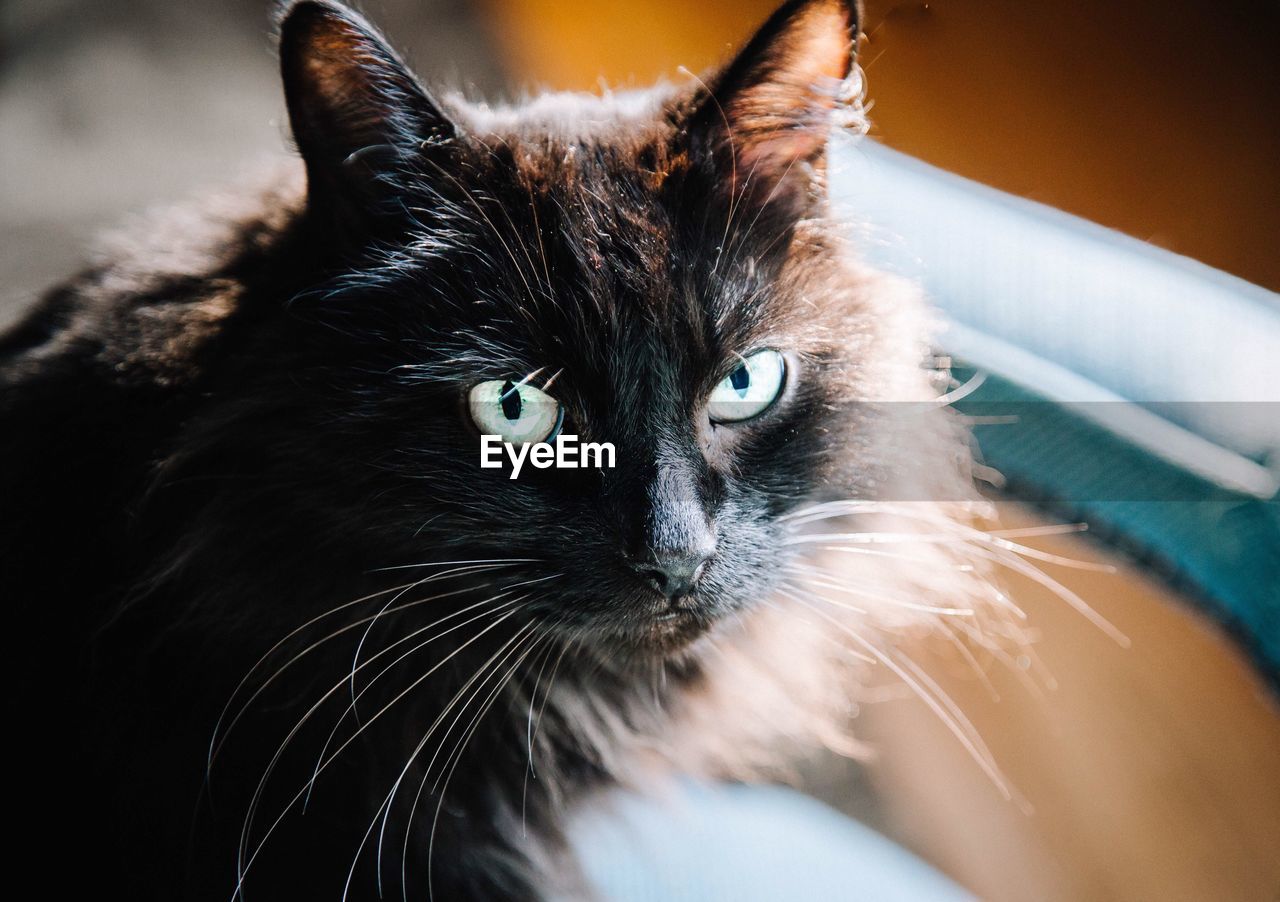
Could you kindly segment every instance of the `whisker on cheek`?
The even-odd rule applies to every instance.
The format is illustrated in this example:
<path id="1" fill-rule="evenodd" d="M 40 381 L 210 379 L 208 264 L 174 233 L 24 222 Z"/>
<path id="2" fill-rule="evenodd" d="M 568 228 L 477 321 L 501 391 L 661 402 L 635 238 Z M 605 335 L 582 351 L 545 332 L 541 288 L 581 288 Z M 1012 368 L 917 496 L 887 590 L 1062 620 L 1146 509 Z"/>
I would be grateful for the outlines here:
<path id="1" fill-rule="evenodd" d="M 319 776 L 330 765 L 358 738 L 395 705 L 472 644 L 515 614 L 515 609 L 499 615 L 494 621 L 460 644 L 396 695 L 376 713 L 357 728 L 350 737 L 317 766 L 311 778 L 293 795 L 250 853 L 247 848 L 256 803 L 261 797 L 272 767 L 278 761 L 284 747 L 301 728 L 296 725 L 271 761 L 267 771 L 259 782 L 242 830 L 237 882 L 237 893 L 241 892 L 246 875 L 272 835 L 291 809 L 310 792 Z M 347 684 L 345 677 L 325 695 L 336 692 Z M 311 716 L 323 702 L 324 698 L 308 711 L 304 718 Z"/>

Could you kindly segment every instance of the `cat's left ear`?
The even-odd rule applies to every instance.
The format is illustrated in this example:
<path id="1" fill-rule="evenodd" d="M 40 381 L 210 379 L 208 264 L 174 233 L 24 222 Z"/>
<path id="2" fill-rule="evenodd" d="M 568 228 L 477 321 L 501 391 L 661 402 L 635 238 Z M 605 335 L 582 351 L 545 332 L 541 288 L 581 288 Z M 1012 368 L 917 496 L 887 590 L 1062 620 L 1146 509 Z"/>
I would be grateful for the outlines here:
<path id="1" fill-rule="evenodd" d="M 309 202 L 313 207 L 372 210 L 388 191 L 395 173 L 412 160 L 441 154 L 458 136 L 458 130 L 372 25 L 352 10 L 330 0 L 303 0 L 285 5 L 279 27 L 281 68 L 293 136 L 307 167 Z"/>
<path id="2" fill-rule="evenodd" d="M 854 63 L 859 24 L 858 0 L 790 0 L 763 25 L 737 57 L 710 82 L 689 123 L 690 132 L 716 158 L 719 169 L 732 168 L 728 175 L 740 191 L 764 190 L 772 196 L 781 182 L 789 180 L 799 185 L 821 164 L 832 128 L 842 118 L 858 112 L 849 106 L 857 94 Z"/>

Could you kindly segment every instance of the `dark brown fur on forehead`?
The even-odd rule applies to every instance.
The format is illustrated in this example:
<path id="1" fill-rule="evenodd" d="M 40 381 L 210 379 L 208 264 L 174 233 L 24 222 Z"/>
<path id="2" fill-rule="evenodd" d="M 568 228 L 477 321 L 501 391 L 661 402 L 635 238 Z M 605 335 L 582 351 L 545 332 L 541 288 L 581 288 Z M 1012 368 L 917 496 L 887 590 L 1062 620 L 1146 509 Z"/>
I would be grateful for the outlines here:
<path id="1" fill-rule="evenodd" d="M 723 344 L 729 356 L 748 349 L 763 329 L 786 332 L 794 319 L 811 326 L 816 309 L 796 310 L 803 302 L 778 283 L 781 272 L 799 267 L 840 269 L 842 253 L 815 226 L 824 214 L 820 180 L 815 178 L 805 203 L 808 225 L 796 221 L 795 198 L 750 196 L 747 184 L 735 186 L 688 130 L 689 117 L 707 97 L 702 81 L 632 96 L 555 95 L 542 98 L 530 109 L 454 111 L 469 136 L 458 143 L 469 199 L 511 244 L 502 262 L 520 270 L 518 295 L 510 302 L 538 307 L 579 302 L 583 316 L 599 315 L 601 328 L 640 317 L 658 328 L 685 326 L 680 342 L 707 352 L 711 343 Z M 558 279 L 575 283 L 576 298 L 556 299 L 536 290 Z M 571 270 L 555 257 L 567 254 L 575 268 Z M 804 240 L 794 240 L 801 225 Z"/>
<path id="2" fill-rule="evenodd" d="M 363 21 L 309 0 L 287 21 L 281 51 L 299 145 L 307 155 L 315 212 L 346 206 L 340 185 L 363 179 L 366 216 L 393 243 L 418 227 L 452 236 L 455 246 L 471 258 L 458 265 L 487 271 L 462 278 L 464 294 L 478 279 L 492 278 L 478 302 L 510 322 L 508 346 L 524 331 L 533 342 L 540 327 L 563 338 L 568 327 L 607 345 L 634 337 L 637 324 L 665 333 L 667 344 L 726 357 L 748 348 L 760 333 L 778 329 L 789 305 L 802 302 L 778 280 L 784 269 L 821 265 L 821 240 L 813 230 L 805 242 L 793 241 L 801 224 L 825 217 L 821 160 L 839 97 L 848 91 L 856 12 L 840 0 L 793 0 L 775 14 L 740 55 L 720 72 L 679 85 L 636 93 L 544 96 L 519 106 L 494 109 L 453 100 L 435 100 L 406 72 Z M 448 254 L 450 237 L 426 238 L 433 256 Z M 309 28 L 290 41 L 289 21 L 299 17 Z M 333 48 L 356 47 L 345 67 Z M 291 60 L 321 61 L 319 75 Z M 412 254 L 396 255 L 395 267 L 413 266 Z M 333 147 L 350 152 L 335 171 Z M 380 131 L 369 110 L 386 118 Z M 415 211 L 408 225 L 397 211 Z"/>

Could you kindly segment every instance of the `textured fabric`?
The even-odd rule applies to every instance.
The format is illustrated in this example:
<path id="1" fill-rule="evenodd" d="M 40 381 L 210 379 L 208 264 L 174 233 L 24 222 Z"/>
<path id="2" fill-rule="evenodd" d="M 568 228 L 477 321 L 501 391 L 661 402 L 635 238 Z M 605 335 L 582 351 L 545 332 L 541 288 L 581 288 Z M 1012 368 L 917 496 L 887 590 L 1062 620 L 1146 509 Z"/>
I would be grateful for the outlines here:
<path id="1" fill-rule="evenodd" d="M 984 462 L 996 468 L 1006 480 L 1005 495 L 1046 505 L 1065 520 L 1087 522 L 1094 536 L 1113 543 L 1165 577 L 1222 624 L 1240 641 L 1271 685 L 1280 691 L 1280 500 L 1259 498 L 1185 470 L 1103 427 L 1073 405 L 1049 403 L 1031 391 L 999 378 L 988 377 L 981 387 L 955 405 L 981 422 L 973 428 Z M 960 369 L 961 379 L 972 374 Z"/>

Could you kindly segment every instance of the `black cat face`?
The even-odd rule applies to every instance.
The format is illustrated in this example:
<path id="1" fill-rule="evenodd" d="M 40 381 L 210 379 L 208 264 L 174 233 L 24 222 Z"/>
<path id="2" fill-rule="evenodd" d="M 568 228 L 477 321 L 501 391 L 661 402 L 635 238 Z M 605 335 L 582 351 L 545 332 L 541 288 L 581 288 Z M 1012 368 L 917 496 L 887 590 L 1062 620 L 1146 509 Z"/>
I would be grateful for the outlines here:
<path id="1" fill-rule="evenodd" d="M 508 113 L 438 103 L 427 95 L 368 26 L 347 11 L 313 2 L 297 6 L 282 27 L 283 65 L 295 133 L 309 169 L 308 223 L 334 271 L 290 302 L 298 320 L 313 323 L 296 379 L 315 388 L 321 410 L 369 501 L 361 515 L 377 521 L 359 533 L 383 545 L 389 565 L 418 560 L 511 560 L 513 577 L 494 587 L 551 628 L 632 647 L 675 648 L 768 592 L 783 565 L 782 514 L 837 486 L 833 460 L 840 429 L 829 421 L 841 392 L 841 336 L 855 316 L 839 302 L 813 304 L 829 278 L 822 241 L 804 226 L 822 213 L 821 174 L 827 126 L 850 66 L 854 25 L 844 3 L 809 2 L 784 7 L 710 89 L 666 90 L 635 97 L 557 97 Z M 505 428 L 517 442 L 568 434 L 615 449 L 612 467 L 494 469 L 481 467 L 481 435 Z"/>

